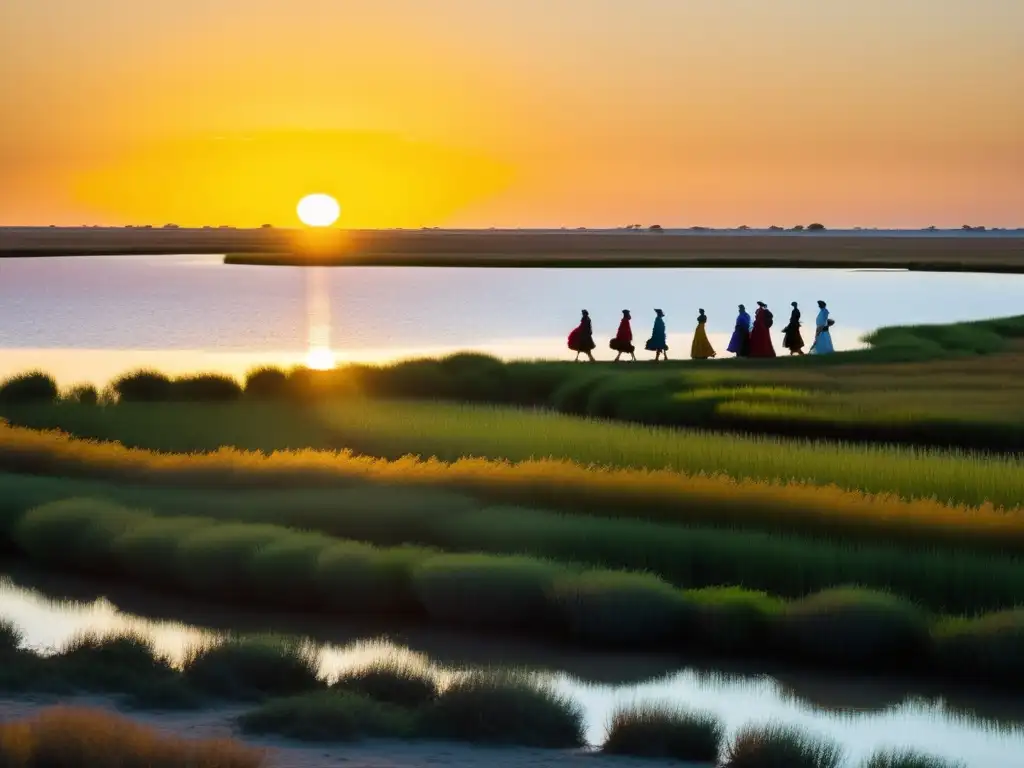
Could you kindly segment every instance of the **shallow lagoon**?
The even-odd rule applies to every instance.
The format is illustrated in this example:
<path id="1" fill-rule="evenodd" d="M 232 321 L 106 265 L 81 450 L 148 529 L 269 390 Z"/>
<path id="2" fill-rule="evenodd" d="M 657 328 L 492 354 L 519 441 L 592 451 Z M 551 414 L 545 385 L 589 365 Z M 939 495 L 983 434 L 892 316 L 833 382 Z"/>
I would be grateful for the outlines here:
<path id="1" fill-rule="evenodd" d="M 151 635 L 160 651 L 178 659 L 189 645 L 228 632 L 278 631 L 303 635 L 323 645 L 325 672 L 360 666 L 378 658 L 399 657 L 430 668 L 442 676 L 453 670 L 489 666 L 529 668 L 584 705 L 590 742 L 601 742 L 606 721 L 615 706 L 633 701 L 664 701 L 716 712 L 731 730 L 747 723 L 776 720 L 832 736 L 845 744 L 850 766 L 883 746 L 906 746 L 965 760 L 971 768 L 1024 765 L 1024 701 L 1008 697 L 979 695 L 955 690 L 926 691 L 899 681 L 819 675 L 776 669 L 753 669 L 653 655 L 581 653 L 521 641 L 412 628 L 398 631 L 309 617 L 251 614 L 164 598 L 118 586 L 114 594 L 104 586 L 52 576 L 18 573 L 12 578 L 0 577 L 0 616 L 13 620 L 25 633 L 30 647 L 54 649 L 78 632 L 133 628 Z"/>
<path id="2" fill-rule="evenodd" d="M 751 308 L 762 299 L 776 312 L 775 342 L 778 347 L 793 299 L 804 310 L 805 338 L 810 338 L 816 299 L 826 299 L 837 323 L 833 331 L 837 349 L 856 348 L 863 333 L 884 325 L 981 319 L 1020 312 L 1024 275 L 980 275 L 888 271 L 699 269 L 569 269 L 369 268 L 315 269 L 223 265 L 220 256 L 16 258 L 0 262 L 0 377 L 31 368 L 50 370 L 64 385 L 84 380 L 101 384 L 125 370 L 148 366 L 171 372 L 214 370 L 240 375 L 257 364 L 329 364 L 332 360 L 376 362 L 471 349 L 504 357 L 569 359 L 564 340 L 585 307 L 593 317 L 599 357 L 611 358 L 606 342 L 614 334 L 621 308 L 632 309 L 635 339 L 646 340 L 655 307 L 665 309 L 673 356 L 687 357 L 697 308 L 707 309 L 711 342 L 723 354 L 739 302 Z"/>

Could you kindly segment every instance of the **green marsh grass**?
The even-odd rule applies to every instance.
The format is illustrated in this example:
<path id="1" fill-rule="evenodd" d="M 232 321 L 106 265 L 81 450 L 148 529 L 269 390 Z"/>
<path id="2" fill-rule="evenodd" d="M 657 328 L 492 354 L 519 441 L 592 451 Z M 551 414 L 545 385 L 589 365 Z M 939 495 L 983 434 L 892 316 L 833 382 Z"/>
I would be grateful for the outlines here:
<path id="1" fill-rule="evenodd" d="M 877 752 L 862 764 L 862 768 L 966 768 L 966 764 L 958 761 L 951 761 L 943 758 L 912 750 L 897 750 L 896 749 Z"/>
<path id="2" fill-rule="evenodd" d="M 435 700 L 439 693 L 438 683 L 433 674 L 425 668 L 390 660 L 380 660 L 359 668 L 343 671 L 331 684 L 332 690 L 364 696 L 375 701 L 407 708 L 416 708 L 426 706 Z"/>
<path id="3" fill-rule="evenodd" d="M 414 714 L 401 708 L 350 692 L 332 690 L 272 700 L 238 717 L 238 723 L 243 733 L 264 735 L 271 734 L 293 739 L 312 742 L 349 742 L 367 738 L 408 738 L 416 735 L 416 720 Z"/>
<path id="4" fill-rule="evenodd" d="M 724 724 L 713 714 L 688 710 L 652 703 L 643 703 L 620 708 L 614 711 L 608 724 L 606 738 L 601 748 L 604 753 L 611 754 L 704 763 L 716 765 L 720 756 L 725 736 Z"/>
<path id="5" fill-rule="evenodd" d="M 839 768 L 843 760 L 843 751 L 838 744 L 830 740 L 816 737 L 797 729 L 772 723 L 762 726 L 748 726 L 741 729 L 727 747 L 722 768 Z"/>
<path id="6" fill-rule="evenodd" d="M 348 488 L 297 488 L 281 490 L 216 490 L 124 485 L 60 478 L 0 475 L 0 538 L 27 511 L 55 500 L 82 497 L 153 511 L 159 517 L 137 524 L 113 541 L 111 554 L 158 585 L 172 584 L 180 532 L 198 530 L 216 521 L 276 524 L 308 533 L 272 543 L 258 551 L 248 567 L 244 589 L 258 591 L 263 599 L 281 608 L 302 608 L 329 598 L 338 608 L 378 606 L 392 611 L 383 594 L 398 595 L 389 584 L 404 585 L 401 562 L 421 559 L 430 547 L 453 553 L 517 554 L 589 567 L 651 572 L 682 588 L 702 588 L 734 583 L 792 599 L 838 584 L 856 584 L 905 596 L 939 612 L 966 613 L 1016 606 L 1024 593 L 1024 566 L 1019 558 L 973 551 L 972 542 L 948 542 L 941 548 L 909 541 L 893 544 L 835 540 L 747 530 L 723 529 L 567 514 L 521 507 L 489 506 L 466 495 L 435 489 L 422 490 L 365 483 Z M 306 593 L 297 584 L 308 584 L 312 574 L 334 572 L 333 579 L 348 572 L 353 588 L 340 592 L 326 585 L 322 592 Z M 383 559 L 355 543 L 340 545 L 331 536 L 386 547 L 414 544 Z M 406 583 L 404 606 L 416 600 Z"/>
<path id="7" fill-rule="evenodd" d="M 568 748 L 585 746 L 585 736 L 583 711 L 579 704 L 527 675 L 503 672 L 476 672 L 457 678 L 442 690 L 438 698 L 421 713 L 421 731 L 435 738 L 490 744 L 546 748 Z"/>
<path id="8" fill-rule="evenodd" d="M 582 647 L 618 646 L 636 650 L 693 647 L 753 655 L 788 657 L 846 668 L 890 668 L 896 659 L 904 661 L 905 671 L 959 676 L 970 668 L 980 679 L 997 684 L 1020 680 L 1007 674 L 1019 670 L 1024 632 L 1024 611 L 1004 612 L 969 620 L 929 615 L 907 601 L 866 590 L 830 590 L 788 603 L 763 594 L 736 589 L 679 590 L 650 574 L 590 570 L 574 564 L 495 555 L 453 555 L 401 547 L 388 549 L 323 537 L 326 549 L 316 556 L 316 568 L 299 559 L 299 567 L 288 572 L 288 588 L 307 596 L 306 608 L 335 615 L 365 616 L 379 613 L 384 605 L 400 618 L 427 618 L 439 624 L 529 634 L 552 640 L 567 639 Z M 196 651 L 185 665 L 185 681 L 211 695 L 252 696 L 302 692 L 301 686 L 319 687 L 315 661 L 298 646 L 268 642 L 221 643 Z M 308 542 L 309 533 L 264 524 L 249 526 L 260 534 L 247 536 L 244 524 L 205 521 L 199 531 L 212 543 L 205 556 L 214 563 L 220 548 L 240 571 L 250 574 L 261 550 L 289 541 Z M 85 552 L 63 566 L 87 574 L 101 572 L 148 586 L 147 571 L 108 554 L 117 548 L 100 540 L 95 531 L 82 531 L 80 521 L 63 508 L 58 510 L 68 532 L 98 542 L 92 563 Z M 174 569 L 159 575 L 163 589 L 206 596 L 218 593 L 222 569 L 198 570 L 191 561 L 178 559 Z M 40 521 L 56 541 L 66 534 L 47 517 L 53 508 L 45 508 L 26 514 L 14 530 L 30 530 Z M 278 607 L 281 596 L 250 590 L 231 594 L 232 602 L 261 608 Z M 155 519 L 150 514 L 112 508 L 111 512 L 125 527 L 112 535 L 123 536 Z M 194 536 L 187 528 L 165 531 L 167 537 L 184 543 Z M 388 579 L 375 579 L 372 565 L 384 563 Z M 336 550 L 341 558 L 324 569 L 323 556 Z M 976 659 L 970 667 L 960 661 L 968 652 Z M 270 678 L 260 679 L 248 671 L 257 667 Z M 81 506 L 95 515 L 98 507 L 85 501 Z M 96 515 L 97 530 L 104 531 L 103 515 Z"/>
<path id="9" fill-rule="evenodd" d="M 1010 553 L 1024 552 L 1024 515 L 1015 506 L 1022 496 L 1013 496 L 1024 477 L 1024 470 L 1014 462 L 972 459 L 959 464 L 950 457 L 929 457 L 904 469 L 908 484 L 917 470 L 937 486 L 961 482 L 961 497 L 978 496 L 991 499 L 976 507 L 924 498 L 908 501 L 892 495 L 874 495 L 827 486 L 729 478 L 716 475 L 687 475 L 677 471 L 605 468 L 557 459 L 526 460 L 519 462 L 465 458 L 449 463 L 408 458 L 390 461 L 328 451 L 281 451 L 269 455 L 226 448 L 203 455 L 163 454 L 71 438 L 63 434 L 0 426 L 0 469 L 12 472 L 116 481 L 127 484 L 181 485 L 238 489 L 307 486 L 352 486 L 368 482 L 462 493 L 489 501 L 568 510 L 601 517 L 641 517 L 658 521 L 729 528 L 740 527 L 799 534 L 910 543 L 917 546 L 952 546 L 958 549 Z M 899 462 L 880 453 L 876 463 L 881 473 Z M 949 475 L 937 475 L 945 466 Z"/>

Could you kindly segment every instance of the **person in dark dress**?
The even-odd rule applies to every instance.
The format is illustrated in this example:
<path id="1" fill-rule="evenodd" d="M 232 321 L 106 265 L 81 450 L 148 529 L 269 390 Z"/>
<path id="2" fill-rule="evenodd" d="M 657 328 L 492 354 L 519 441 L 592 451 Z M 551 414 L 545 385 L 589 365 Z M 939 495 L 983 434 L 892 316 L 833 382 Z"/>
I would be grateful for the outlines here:
<path id="1" fill-rule="evenodd" d="M 790 355 L 804 355 L 803 347 L 806 346 L 800 330 L 801 324 L 801 313 L 798 307 L 798 302 L 791 302 L 792 310 L 790 319 L 788 324 L 784 329 L 783 346 L 790 351 Z"/>
<path id="2" fill-rule="evenodd" d="M 750 336 L 750 342 L 749 353 L 750 357 L 777 357 L 771 340 L 770 329 L 773 323 L 773 316 L 765 302 L 758 301 L 758 308 L 755 313 L 753 327 Z"/>
<path id="3" fill-rule="evenodd" d="M 623 353 L 628 353 L 635 362 L 635 348 L 632 342 L 633 337 L 630 323 L 631 315 L 629 310 L 623 310 L 621 320 L 615 337 L 610 341 L 609 345 L 611 349 L 617 352 L 615 362 L 619 361 Z"/>
<path id="4" fill-rule="evenodd" d="M 667 362 L 667 350 L 668 352 L 666 325 L 664 319 L 664 312 L 660 309 L 655 309 L 656 315 L 651 337 L 646 343 L 645 348 L 649 351 L 655 351 L 656 355 L 655 362 L 659 362 L 663 354 Z"/>
<path id="5" fill-rule="evenodd" d="M 732 353 L 739 357 L 749 357 L 750 317 L 746 311 L 744 305 L 740 304 L 738 307 L 739 313 L 736 320 L 734 331 L 727 347 L 727 351 Z"/>
<path id="6" fill-rule="evenodd" d="M 580 353 L 586 354 L 591 362 L 595 361 L 592 352 L 596 347 L 593 338 L 592 324 L 588 310 L 582 310 L 581 323 L 568 335 L 568 348 L 576 352 L 576 359 L 578 362 Z"/>

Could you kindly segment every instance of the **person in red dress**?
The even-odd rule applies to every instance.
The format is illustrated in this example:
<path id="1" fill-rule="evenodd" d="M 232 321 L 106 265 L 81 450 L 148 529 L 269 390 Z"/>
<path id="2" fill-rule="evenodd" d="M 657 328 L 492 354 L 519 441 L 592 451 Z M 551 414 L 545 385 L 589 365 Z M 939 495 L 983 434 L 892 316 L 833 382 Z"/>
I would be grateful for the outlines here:
<path id="1" fill-rule="evenodd" d="M 773 323 L 773 316 L 765 303 L 758 301 L 758 308 L 755 313 L 753 327 L 750 336 L 750 357 L 777 357 L 771 340 L 770 329 Z"/>
<path id="2" fill-rule="evenodd" d="M 619 361 L 623 353 L 628 353 L 631 357 L 632 361 L 636 361 L 635 354 L 635 348 L 632 342 L 633 337 L 630 323 L 631 315 L 629 310 L 623 310 L 621 320 L 615 337 L 610 341 L 609 345 L 611 349 L 617 352 L 615 362 Z"/>
<path id="3" fill-rule="evenodd" d="M 569 349 L 576 352 L 576 359 L 578 362 L 580 353 L 586 354 L 590 362 L 595 362 L 592 351 L 596 346 L 593 339 L 593 333 L 591 320 L 588 311 L 584 309 L 582 312 L 580 324 L 570 333 L 567 340 Z"/>

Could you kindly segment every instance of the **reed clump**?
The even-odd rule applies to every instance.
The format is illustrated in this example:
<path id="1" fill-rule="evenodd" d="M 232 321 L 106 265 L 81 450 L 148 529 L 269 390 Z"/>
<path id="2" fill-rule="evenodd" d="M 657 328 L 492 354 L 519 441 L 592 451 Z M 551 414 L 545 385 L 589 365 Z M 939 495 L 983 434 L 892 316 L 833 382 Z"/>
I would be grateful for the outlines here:
<path id="1" fill-rule="evenodd" d="M 833 741 L 813 736 L 800 730 L 773 723 L 761 726 L 748 726 L 741 729 L 727 748 L 722 768 L 839 768 L 843 759 L 843 749 Z"/>
<path id="2" fill-rule="evenodd" d="M 127 718 L 97 709 L 52 707 L 28 718 L 0 722 L 0 763 L 6 768 L 79 768 L 114 765 L 124 768 L 179 768 L 186 765 L 192 768 L 261 768 L 265 762 L 264 750 L 247 747 L 234 740 L 187 740 L 162 733 L 156 729 L 139 725 Z"/>
<path id="3" fill-rule="evenodd" d="M 425 669 L 399 663 L 392 660 L 380 660 L 360 668 L 343 671 L 331 685 L 332 690 L 360 695 L 379 702 L 413 709 L 428 705 L 436 699 L 439 693 L 438 683 L 434 676 Z"/>
<path id="4" fill-rule="evenodd" d="M 717 764 L 725 738 L 725 727 L 721 720 L 711 713 L 695 712 L 669 706 L 645 703 L 620 708 L 615 710 L 608 725 L 606 737 L 601 749 L 603 753 L 662 759 Z"/>
<path id="5" fill-rule="evenodd" d="M 325 686 L 320 676 L 320 654 L 309 644 L 291 639 L 269 636 L 242 637 L 233 638 L 189 649 L 182 666 L 182 677 L 185 683 L 206 694 L 236 700 L 257 700 L 274 696 L 287 696 L 321 689 Z"/>
<path id="6" fill-rule="evenodd" d="M 238 718 L 238 724 L 243 732 L 251 734 L 272 734 L 294 739 L 313 742 L 344 742 L 370 738 L 410 738 L 417 734 L 415 715 L 410 711 L 353 693 L 333 690 L 271 700 Z"/>
<path id="7" fill-rule="evenodd" d="M 937 756 L 931 755 L 914 750 L 904 750 L 894 749 L 877 752 L 864 762 L 862 768 L 966 768 L 966 764 L 960 761 L 947 760 Z"/>

